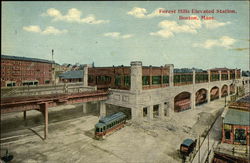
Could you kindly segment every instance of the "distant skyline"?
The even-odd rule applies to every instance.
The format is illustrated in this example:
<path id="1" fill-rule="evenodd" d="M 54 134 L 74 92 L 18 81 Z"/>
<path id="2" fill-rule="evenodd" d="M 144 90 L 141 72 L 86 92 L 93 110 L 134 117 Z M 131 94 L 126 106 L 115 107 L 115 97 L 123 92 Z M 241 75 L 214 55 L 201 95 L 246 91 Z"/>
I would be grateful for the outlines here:
<path id="1" fill-rule="evenodd" d="M 175 68 L 196 68 L 207 69 L 219 67 L 238 68 L 249 71 L 249 1 L 180 1 L 146 1 L 142 2 L 122 1 L 90 1 L 82 2 L 78 1 L 72 2 L 67 1 L 13 2 L 8 2 L 2 2 L 2 54 L 38 58 L 52 60 L 51 50 L 54 49 L 54 61 L 60 64 L 67 63 L 91 64 L 94 62 L 96 66 L 129 65 L 131 61 L 142 61 L 144 65 L 148 65 L 159 66 L 167 64 L 174 64 Z M 192 9 L 204 11 L 205 10 L 219 10 L 236 11 L 236 13 L 184 13 L 184 10 L 192 11 Z M 199 20 L 179 20 L 179 16 L 193 18 L 198 16 Z M 200 20 L 201 16 L 213 16 L 216 20 Z M 179 10 L 183 10 L 182 14 Z"/>

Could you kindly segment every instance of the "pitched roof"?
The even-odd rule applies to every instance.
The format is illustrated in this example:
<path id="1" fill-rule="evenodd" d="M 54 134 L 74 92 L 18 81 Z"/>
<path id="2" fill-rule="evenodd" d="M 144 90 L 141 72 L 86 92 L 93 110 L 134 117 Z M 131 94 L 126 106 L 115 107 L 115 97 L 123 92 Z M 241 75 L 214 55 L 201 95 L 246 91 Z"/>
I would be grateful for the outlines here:
<path id="1" fill-rule="evenodd" d="M 229 124 L 239 125 L 243 125 L 245 126 L 250 125 L 250 112 L 241 110 L 233 109 L 228 109 L 227 113 L 226 114 L 224 119 L 224 123 Z"/>
<path id="2" fill-rule="evenodd" d="M 56 63 L 53 61 L 43 59 L 33 58 L 24 57 L 16 56 L 2 55 L 1 53 L 1 59 L 7 59 L 14 60 L 29 61 L 37 62 L 48 63 Z"/>
<path id="3" fill-rule="evenodd" d="M 60 78 L 65 79 L 76 79 L 83 78 L 83 70 L 78 70 L 76 71 L 68 71 L 64 73 L 59 75 Z"/>

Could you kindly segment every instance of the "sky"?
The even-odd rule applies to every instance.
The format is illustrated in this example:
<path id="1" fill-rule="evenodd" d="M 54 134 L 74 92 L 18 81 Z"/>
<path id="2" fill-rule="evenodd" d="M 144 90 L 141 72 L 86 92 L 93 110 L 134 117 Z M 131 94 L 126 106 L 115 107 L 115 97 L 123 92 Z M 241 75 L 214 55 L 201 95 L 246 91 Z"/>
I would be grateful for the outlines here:
<path id="1" fill-rule="evenodd" d="M 2 2 L 2 34 L 1 39 L 2 43 L 1 54 L 38 58 L 52 60 L 51 50 L 54 49 L 54 61 L 60 64 L 69 63 L 91 64 L 93 61 L 95 66 L 130 65 L 130 61 L 142 61 L 143 65 L 148 65 L 159 66 L 167 64 L 173 64 L 177 68 L 193 68 L 191 67 L 206 69 L 219 67 L 238 68 L 245 70 L 249 70 L 249 1 L 240 1 L 236 2 L 230 1 L 200 1 L 196 2 L 192 1 L 146 1 L 142 2 L 122 1 L 87 1 L 89 2 L 44 1 L 45 2 Z M 214 10 L 215 13 L 191 13 L 192 9 L 201 10 Z M 188 17 L 197 17 L 197 20 L 180 20 L 179 16 Z M 217 10 L 234 10 L 236 13 L 216 13 Z M 202 20 L 200 16 L 214 17 L 214 20 Z M 189 13 L 178 12 L 185 9 L 191 12 Z"/>

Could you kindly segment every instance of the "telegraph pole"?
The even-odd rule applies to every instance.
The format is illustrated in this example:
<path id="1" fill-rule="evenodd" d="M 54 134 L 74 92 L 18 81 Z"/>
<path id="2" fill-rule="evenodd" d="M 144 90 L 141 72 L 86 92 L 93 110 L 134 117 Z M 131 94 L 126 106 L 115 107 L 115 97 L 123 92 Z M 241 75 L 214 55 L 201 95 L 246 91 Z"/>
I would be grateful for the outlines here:
<path id="1" fill-rule="evenodd" d="M 52 63 L 54 60 L 53 58 L 54 54 L 54 49 L 52 49 Z"/>

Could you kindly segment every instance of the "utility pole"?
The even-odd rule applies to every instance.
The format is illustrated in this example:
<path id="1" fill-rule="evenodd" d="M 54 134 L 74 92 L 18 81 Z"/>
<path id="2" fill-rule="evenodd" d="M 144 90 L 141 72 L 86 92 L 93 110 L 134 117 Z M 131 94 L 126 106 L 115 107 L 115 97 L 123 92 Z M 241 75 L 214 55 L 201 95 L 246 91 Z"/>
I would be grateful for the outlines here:
<path id="1" fill-rule="evenodd" d="M 54 60 L 53 58 L 54 54 L 54 49 L 52 49 L 52 63 Z"/>
<path id="2" fill-rule="evenodd" d="M 52 84 L 56 84 L 55 79 L 56 79 L 55 74 L 55 64 L 53 56 L 54 56 L 54 49 L 52 49 L 52 64 L 51 62 L 52 66 Z"/>

